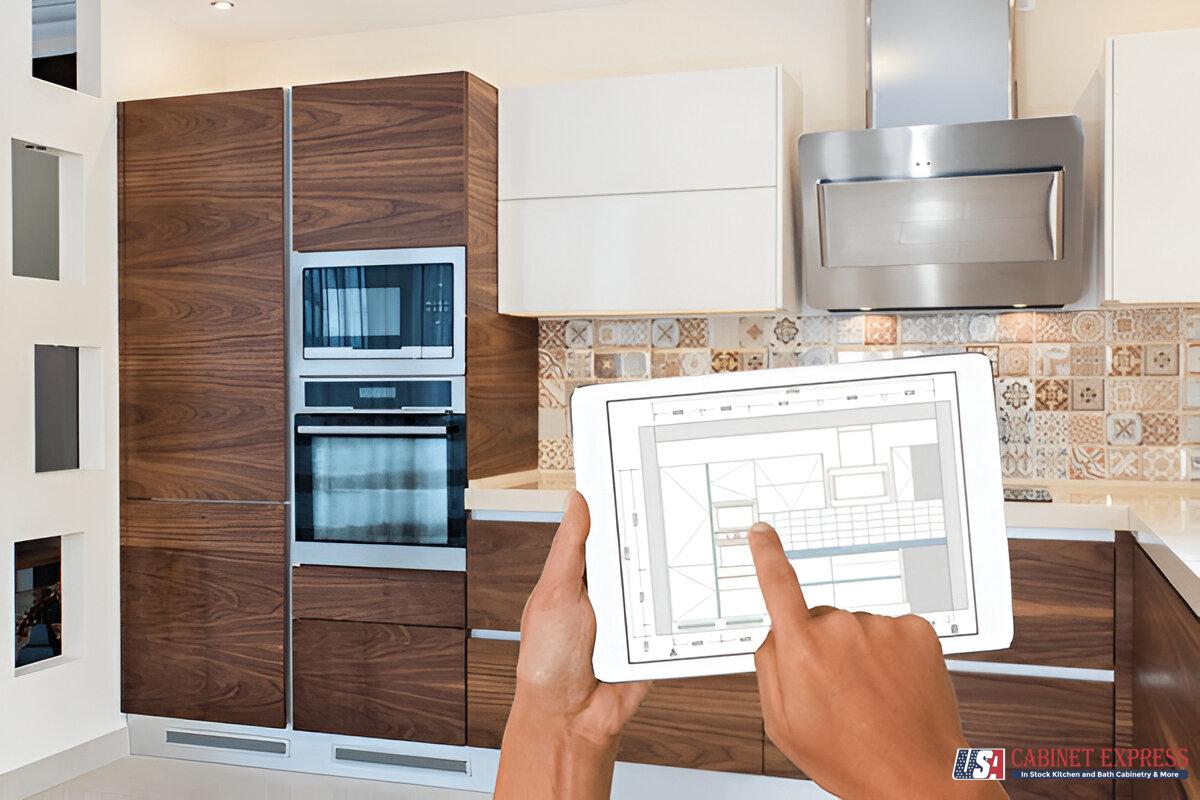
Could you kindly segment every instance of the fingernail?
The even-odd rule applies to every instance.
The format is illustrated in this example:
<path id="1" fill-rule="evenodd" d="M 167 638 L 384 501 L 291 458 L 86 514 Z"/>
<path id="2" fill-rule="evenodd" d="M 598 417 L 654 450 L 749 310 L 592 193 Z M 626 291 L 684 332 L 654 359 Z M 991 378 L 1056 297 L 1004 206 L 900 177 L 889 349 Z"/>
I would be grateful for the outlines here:
<path id="1" fill-rule="evenodd" d="M 757 522 L 750 528 L 749 533 L 752 534 L 765 535 L 773 532 L 773 528 L 765 522 Z"/>

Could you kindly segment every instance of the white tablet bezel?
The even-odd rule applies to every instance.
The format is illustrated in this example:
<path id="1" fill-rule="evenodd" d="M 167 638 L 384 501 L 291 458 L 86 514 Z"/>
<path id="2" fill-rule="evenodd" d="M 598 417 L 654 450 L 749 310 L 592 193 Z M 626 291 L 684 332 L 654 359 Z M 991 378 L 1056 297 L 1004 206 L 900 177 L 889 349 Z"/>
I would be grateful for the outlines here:
<path id="1" fill-rule="evenodd" d="M 738 373 L 729 373 L 593 385 L 575 390 L 571 402 L 576 485 L 591 507 L 591 530 L 586 546 L 588 590 L 596 619 L 596 644 L 592 663 L 597 678 L 608 683 L 750 672 L 754 670 L 753 653 L 646 663 L 629 663 L 622 581 L 617 546 L 616 511 L 607 406 L 610 401 L 664 397 L 680 394 L 749 390 L 787 385 L 911 376 L 932 373 L 954 373 L 956 377 L 960 430 L 977 437 L 978 446 L 963 449 L 964 484 L 978 626 L 978 633 L 941 638 L 944 654 L 1002 649 L 1011 645 L 1013 629 L 1007 536 L 1004 514 L 993 381 L 990 361 L 984 354 L 966 353 Z"/>

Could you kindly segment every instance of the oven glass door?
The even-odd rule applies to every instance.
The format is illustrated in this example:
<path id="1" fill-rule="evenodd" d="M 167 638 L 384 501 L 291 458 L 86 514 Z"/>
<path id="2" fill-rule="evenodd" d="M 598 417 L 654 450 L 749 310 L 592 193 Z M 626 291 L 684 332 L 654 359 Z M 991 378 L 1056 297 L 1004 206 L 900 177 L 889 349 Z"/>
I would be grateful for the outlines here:
<path id="1" fill-rule="evenodd" d="M 420 264 L 317 267 L 303 269 L 303 329 L 305 358 L 448 358 L 453 357 L 453 264 Z"/>
<path id="2" fill-rule="evenodd" d="M 465 513 L 462 500 L 465 487 L 465 443 L 463 415 L 364 415 L 301 415 L 297 417 L 295 448 L 296 492 L 296 537 L 298 541 L 370 545 L 409 545 L 457 547 L 465 546 Z"/>

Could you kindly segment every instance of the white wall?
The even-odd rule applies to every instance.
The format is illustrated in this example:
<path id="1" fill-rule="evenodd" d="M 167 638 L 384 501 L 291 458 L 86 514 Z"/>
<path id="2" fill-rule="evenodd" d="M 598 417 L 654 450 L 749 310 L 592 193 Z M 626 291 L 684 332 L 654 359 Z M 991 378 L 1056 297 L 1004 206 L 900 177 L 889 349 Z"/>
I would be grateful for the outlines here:
<path id="1" fill-rule="evenodd" d="M 133 12 L 126 0 L 88 0 L 79 0 L 82 64 L 101 64 L 100 82 L 82 81 L 100 97 L 72 91 L 30 78 L 31 3 L 12 0 L 0 4 L 0 173 L 0 628 L 0 798 L 6 793 L 6 773 L 124 727 L 119 700 L 116 107 L 114 98 L 138 94 L 211 88 L 204 69 L 220 60 L 220 51 L 171 26 Z M 99 437 L 103 457 L 89 469 L 35 475 L 33 431 L 33 345 L 54 344 L 98 348 L 101 364 Z M 12 205 L 10 139 L 15 138 L 76 154 L 65 176 L 63 206 L 76 214 L 64 237 L 62 282 L 12 276 Z M 65 557 L 78 556 L 74 566 L 64 566 L 65 645 L 70 661 L 16 678 L 13 668 L 13 541 L 69 533 L 79 533 Z M 101 54 L 87 41 L 85 32 L 103 30 Z"/>

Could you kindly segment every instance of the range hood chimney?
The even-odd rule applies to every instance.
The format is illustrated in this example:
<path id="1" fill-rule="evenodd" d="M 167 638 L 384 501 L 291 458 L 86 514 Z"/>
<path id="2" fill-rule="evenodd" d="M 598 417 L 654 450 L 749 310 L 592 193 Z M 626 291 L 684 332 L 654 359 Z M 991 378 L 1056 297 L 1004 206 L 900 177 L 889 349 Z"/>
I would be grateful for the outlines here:
<path id="1" fill-rule="evenodd" d="M 1075 116 L 1017 120 L 1012 64 L 1013 10 L 1010 0 L 868 0 L 866 26 L 868 49 L 867 130 L 806 134 L 799 139 L 801 238 L 800 247 L 805 299 L 810 306 L 832 310 L 1027 307 L 1059 307 L 1078 299 L 1084 287 L 1082 220 L 1082 126 Z"/>

